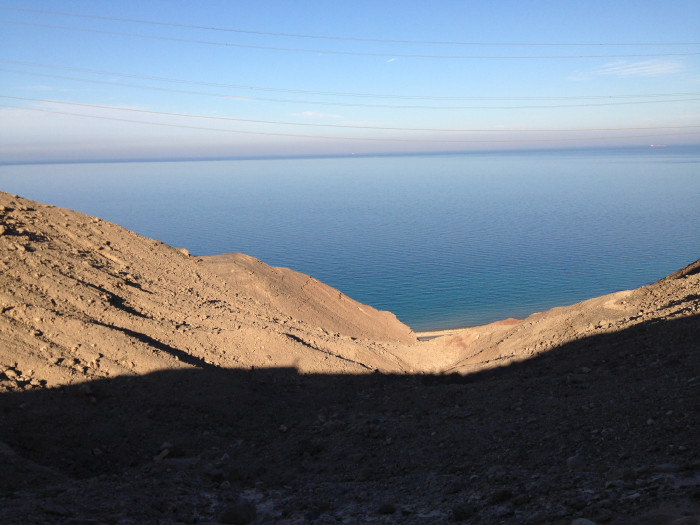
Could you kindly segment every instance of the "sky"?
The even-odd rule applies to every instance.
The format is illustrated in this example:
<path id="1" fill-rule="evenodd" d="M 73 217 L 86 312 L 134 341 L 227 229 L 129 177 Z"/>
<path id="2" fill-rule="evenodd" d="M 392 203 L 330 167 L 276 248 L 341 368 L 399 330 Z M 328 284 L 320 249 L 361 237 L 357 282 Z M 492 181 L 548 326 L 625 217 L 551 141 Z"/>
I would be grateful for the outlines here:
<path id="1" fill-rule="evenodd" d="M 214 158 L 556 148 L 700 144 L 700 3 L 696 0 L 542 1 L 368 1 L 336 2 L 317 0 L 203 1 L 0 0 L 0 163 L 137 159 Z"/>

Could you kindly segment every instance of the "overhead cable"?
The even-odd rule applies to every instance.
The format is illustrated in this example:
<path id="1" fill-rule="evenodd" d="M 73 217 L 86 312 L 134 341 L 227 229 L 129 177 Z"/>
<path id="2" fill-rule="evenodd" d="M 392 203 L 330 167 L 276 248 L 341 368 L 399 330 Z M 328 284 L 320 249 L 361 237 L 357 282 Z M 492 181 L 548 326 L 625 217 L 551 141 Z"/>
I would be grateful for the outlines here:
<path id="1" fill-rule="evenodd" d="M 602 128 L 540 129 L 491 129 L 485 128 L 481 129 L 429 128 L 391 127 L 375 126 L 364 126 L 345 124 L 332 124 L 301 122 L 275 121 L 260 120 L 221 116 L 157 111 L 117 106 L 102 105 L 23 97 L 0 95 L 0 98 L 52 104 L 58 104 L 83 107 L 95 109 L 114 110 L 162 116 L 191 118 L 272 125 L 334 128 L 395 131 L 449 132 L 455 133 L 494 132 L 498 133 L 547 132 L 636 131 L 683 129 L 691 129 L 700 128 L 700 125 L 670 126 L 635 127 Z"/>
<path id="2" fill-rule="evenodd" d="M 585 141 L 607 140 L 612 137 L 587 137 L 543 139 L 471 140 L 435 139 L 416 138 L 418 139 L 400 138 L 353 137 L 347 137 L 327 135 L 309 135 L 268 132 L 247 131 L 176 124 L 152 122 L 95 115 L 91 115 L 38 108 L 31 108 L 0 104 L 0 107 L 65 115 L 105 120 L 174 128 L 233 133 L 251 135 L 276 136 L 284 137 L 352 141 L 391 142 L 436 143 L 515 143 Z M 675 132 L 671 133 L 615 136 L 614 138 L 647 138 L 652 137 L 656 138 L 683 135 L 700 135 L 700 132 Z"/>
<path id="3" fill-rule="evenodd" d="M 2 10 L 26 12 L 48 15 L 53 15 L 101 20 L 134 23 L 171 27 L 268 36 L 291 38 L 334 40 L 344 41 L 401 44 L 464 46 L 521 46 L 568 47 L 633 46 L 687 46 L 700 45 L 700 42 L 628 42 L 576 43 L 518 42 L 489 42 L 467 41 L 443 41 L 369 38 L 328 35 L 276 32 L 189 24 L 121 17 L 94 15 L 67 12 L 4 6 L 0 6 Z"/>
<path id="4" fill-rule="evenodd" d="M 490 59 L 500 60 L 505 59 L 519 60 L 524 59 L 566 59 L 617 58 L 639 58 L 685 56 L 698 56 L 700 52 L 608 54 L 558 55 L 448 55 L 403 53 L 387 53 L 300 48 L 269 46 L 213 41 L 125 32 L 56 25 L 4 20 L 0 20 L 0 23 L 6 24 L 46 28 L 100 34 L 184 43 L 247 49 L 303 53 L 319 55 L 335 55 L 392 58 L 431 59 L 485 60 Z"/>
<path id="5" fill-rule="evenodd" d="M 242 96 L 238 96 L 227 94 L 204 92 L 154 86 L 148 86 L 110 81 L 104 81 L 93 79 L 84 79 L 59 75 L 14 71 L 18 73 L 44 77 L 67 79 L 81 82 L 103 84 L 115 86 L 203 96 L 242 101 L 285 103 L 342 107 L 357 107 L 391 109 L 450 110 L 497 110 L 550 109 L 630 105 L 653 104 L 683 102 L 700 100 L 700 98 L 679 98 L 629 101 L 574 104 L 557 104 L 539 105 L 535 104 L 503 106 L 447 106 L 425 105 L 402 105 L 336 102 L 326 101 L 270 98 Z M 0 70 L 9 70 L 0 67 Z M 699 95 L 696 93 L 688 95 Z"/>
<path id="6" fill-rule="evenodd" d="M 442 96 L 387 94 L 373 93 L 339 92 L 268 87 L 240 84 L 233 84 L 217 82 L 208 82 L 148 75 L 141 75 L 87 68 L 83 68 L 40 63 L 0 59 L 0 63 L 4 63 L 32 67 L 38 67 L 99 75 L 105 75 L 126 78 L 132 78 L 162 82 L 245 90 L 341 97 L 378 98 L 421 100 L 443 100 L 447 101 L 466 100 L 510 101 L 521 100 L 543 101 L 550 100 L 618 99 L 623 98 L 644 98 L 690 96 L 696 96 L 700 93 L 657 93 L 635 94 L 591 95 L 567 96 L 545 96 L 531 97 L 523 96 L 501 97 L 466 96 Z M 47 74 L 16 70 L 4 69 L 6 71 L 39 76 L 50 76 Z M 74 77 L 57 77 L 75 80 L 91 81 L 91 80 Z"/>

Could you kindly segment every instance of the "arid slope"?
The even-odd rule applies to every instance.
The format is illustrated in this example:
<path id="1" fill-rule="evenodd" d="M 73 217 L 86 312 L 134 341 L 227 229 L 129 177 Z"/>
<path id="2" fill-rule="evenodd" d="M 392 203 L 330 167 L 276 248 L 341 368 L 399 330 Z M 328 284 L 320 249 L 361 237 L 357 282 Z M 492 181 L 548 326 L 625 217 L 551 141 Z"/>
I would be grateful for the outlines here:
<path id="1" fill-rule="evenodd" d="M 426 336 L 439 336 L 420 345 L 411 355 L 416 356 L 416 361 L 424 363 L 428 356 L 437 356 L 433 365 L 433 371 L 467 373 L 497 366 L 501 366 L 546 352 L 568 343 L 595 335 L 615 333 L 643 323 L 677 319 L 700 314 L 700 260 L 655 283 L 633 290 L 622 291 L 584 301 L 570 306 L 554 308 L 545 312 L 532 314 L 524 320 L 510 319 L 477 327 L 419 335 Z"/>
<path id="2" fill-rule="evenodd" d="M 309 277 L 236 254 L 201 259 L 96 218 L 0 193 L 0 523 L 43 523 L 403 523 L 687 525 L 700 523 L 700 444 L 698 431 L 700 364 L 700 260 L 654 284 L 515 319 L 459 330 L 417 336 L 390 314 L 363 306 Z"/>
<path id="3" fill-rule="evenodd" d="M 27 386 L 53 385 L 125 374 L 140 374 L 156 370 L 207 365 L 236 368 L 294 366 L 303 372 L 359 373 L 376 370 L 400 372 L 408 369 L 396 355 L 398 345 L 417 341 L 409 329 L 391 314 L 366 307 L 309 278 L 288 270 L 274 269 L 244 256 L 200 259 L 97 218 L 0 193 L 0 369 Z"/>
<path id="4" fill-rule="evenodd" d="M 645 321 L 677 318 L 697 314 L 700 283 L 697 263 L 659 282 L 631 291 L 624 291 L 529 316 L 523 320 L 511 319 L 476 327 L 421 335 L 430 340 L 418 343 L 416 335 L 393 315 L 359 303 L 311 277 L 285 268 L 274 268 L 241 253 L 198 258 L 98 218 L 0 193 L 0 343 L 0 368 L 25 386 L 52 385 L 125 374 L 140 374 L 156 370 L 207 365 L 231 368 L 294 367 L 301 372 L 358 373 L 377 371 L 396 373 L 466 373 L 525 359 L 583 337 L 622 330 Z"/>
<path id="5" fill-rule="evenodd" d="M 297 320 L 312 326 L 316 325 L 328 331 L 362 339 L 413 343 L 417 340 L 410 328 L 398 322 L 395 316 L 390 312 L 380 311 L 351 299 L 337 290 L 307 275 L 285 268 L 271 267 L 252 257 L 237 253 L 203 257 L 200 264 L 225 280 L 228 286 L 268 306 L 272 309 L 292 315 Z"/>

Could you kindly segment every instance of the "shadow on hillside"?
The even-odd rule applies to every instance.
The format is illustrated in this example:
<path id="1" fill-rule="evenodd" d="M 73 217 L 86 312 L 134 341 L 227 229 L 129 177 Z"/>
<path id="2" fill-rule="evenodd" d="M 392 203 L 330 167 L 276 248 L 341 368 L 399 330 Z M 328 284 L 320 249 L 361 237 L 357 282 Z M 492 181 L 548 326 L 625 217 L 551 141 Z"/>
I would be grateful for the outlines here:
<path id="1" fill-rule="evenodd" d="M 415 474 L 418 487 L 426 475 L 449 475 L 464 480 L 497 467 L 508 471 L 505 483 L 516 486 L 527 481 L 520 472 L 547 472 L 566 469 L 566 458 L 579 453 L 593 471 L 601 471 L 619 462 L 635 467 L 654 462 L 690 463 L 697 458 L 700 316 L 673 321 L 642 324 L 620 333 L 600 335 L 574 342 L 528 361 L 465 376 L 391 376 L 376 374 L 357 376 L 300 375 L 293 369 L 232 370 L 202 369 L 159 372 L 140 377 L 121 377 L 80 385 L 0 395 L 0 438 L 20 456 L 77 478 L 114 473 L 197 457 L 211 462 L 209 475 L 213 484 L 227 481 L 245 486 L 257 483 L 278 487 L 317 481 L 385 481 Z M 23 479 L 19 474 L 0 487 L 4 491 L 20 488 Z"/>

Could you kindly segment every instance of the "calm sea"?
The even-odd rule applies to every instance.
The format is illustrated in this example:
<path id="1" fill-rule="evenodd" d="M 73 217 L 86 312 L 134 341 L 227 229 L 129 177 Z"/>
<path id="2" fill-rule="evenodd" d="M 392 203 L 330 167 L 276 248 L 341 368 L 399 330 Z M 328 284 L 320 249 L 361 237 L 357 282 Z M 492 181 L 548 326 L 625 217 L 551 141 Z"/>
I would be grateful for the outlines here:
<path id="1" fill-rule="evenodd" d="M 0 190 L 98 216 L 197 255 L 242 251 L 275 266 L 288 267 L 311 275 L 362 302 L 391 311 L 417 331 L 479 324 L 511 316 L 516 317 L 604 294 L 648 284 L 700 257 L 700 147 L 615 150 L 269 160 L 76 164 L 0 166 Z"/>

